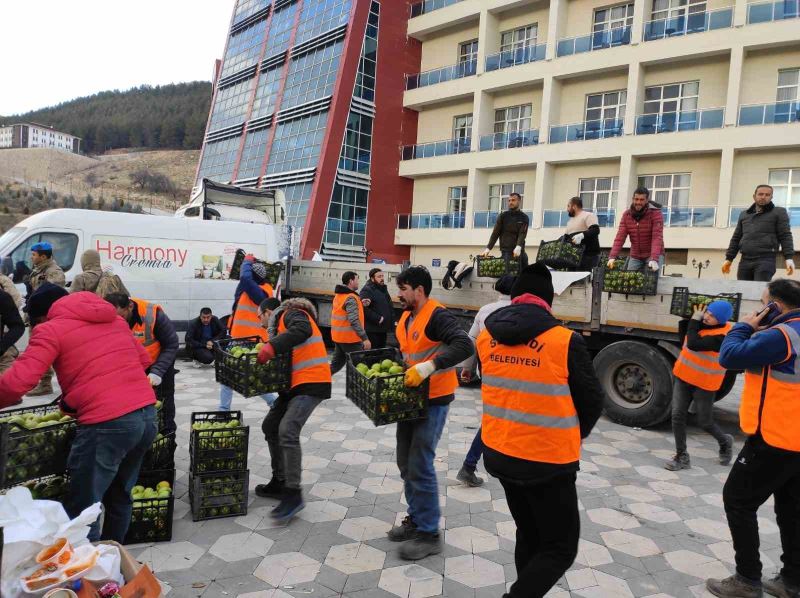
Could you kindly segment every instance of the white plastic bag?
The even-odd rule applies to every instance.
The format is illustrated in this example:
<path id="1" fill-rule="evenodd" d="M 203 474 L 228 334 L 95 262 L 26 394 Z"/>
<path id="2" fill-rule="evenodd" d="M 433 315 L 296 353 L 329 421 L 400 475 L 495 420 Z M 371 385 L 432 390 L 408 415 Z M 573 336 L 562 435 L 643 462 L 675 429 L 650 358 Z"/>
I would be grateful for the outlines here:
<path id="1" fill-rule="evenodd" d="M 96 548 L 99 550 L 100 554 L 94 567 L 87 572 L 83 578 L 94 583 L 97 587 L 101 587 L 107 583 L 112 581 L 116 583 L 120 586 L 124 585 L 124 580 L 121 571 L 121 558 L 119 550 L 116 546 L 105 544 L 97 544 Z"/>

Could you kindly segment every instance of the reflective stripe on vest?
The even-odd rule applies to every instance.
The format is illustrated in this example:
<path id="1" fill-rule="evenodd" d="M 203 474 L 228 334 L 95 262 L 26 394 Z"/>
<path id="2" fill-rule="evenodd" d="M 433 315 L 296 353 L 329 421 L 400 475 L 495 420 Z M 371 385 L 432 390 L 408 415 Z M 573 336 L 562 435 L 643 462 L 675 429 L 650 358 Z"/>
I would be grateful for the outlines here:
<path id="1" fill-rule="evenodd" d="M 573 333 L 562 326 L 556 326 L 543 333 L 530 343 L 512 346 L 502 344 L 496 341 L 487 329 L 478 336 L 477 348 L 482 368 L 482 396 L 483 400 L 482 439 L 485 444 L 501 454 L 524 460 L 555 464 L 573 463 L 580 459 L 580 430 L 579 419 L 571 395 L 568 382 L 568 352 Z"/>
<path id="2" fill-rule="evenodd" d="M 432 299 L 428 299 L 427 303 L 414 318 L 412 322 L 407 326 L 408 319 L 412 316 L 410 311 L 405 311 L 401 317 L 396 329 L 396 334 L 404 360 L 409 366 L 433 359 L 443 348 L 442 343 L 432 341 L 425 334 L 425 330 L 436 308 L 444 308 L 442 304 Z M 433 399 L 453 394 L 458 386 L 458 380 L 454 367 L 435 371 L 429 378 L 429 398 Z"/>
<path id="3" fill-rule="evenodd" d="M 688 340 L 685 340 L 680 354 L 674 365 L 673 374 L 679 379 L 698 388 L 709 391 L 716 391 L 720 389 L 724 380 L 726 369 L 718 363 L 719 352 L 711 351 L 695 351 L 688 348 Z M 726 335 L 732 327 L 731 322 L 719 328 L 699 330 L 699 337 Z"/>
<path id="4" fill-rule="evenodd" d="M 358 343 L 362 342 L 361 337 L 354 330 L 349 320 L 345 307 L 345 303 L 349 297 L 353 297 L 356 301 L 359 312 L 359 320 L 363 330 L 365 322 L 363 303 L 358 295 L 354 293 L 337 293 L 334 297 L 331 316 L 331 337 L 334 343 Z"/>
<path id="5" fill-rule="evenodd" d="M 740 407 L 740 425 L 743 431 L 750 435 L 760 433 L 766 443 L 774 447 L 791 451 L 800 452 L 800 318 L 795 318 L 767 329 L 780 331 L 786 340 L 788 349 L 786 360 L 780 364 L 758 368 L 751 368 L 746 371 Z M 775 368 L 786 369 L 790 371 L 781 371 Z"/>
<path id="6" fill-rule="evenodd" d="M 161 309 L 159 305 L 135 298 L 130 298 L 136 305 L 140 323 L 135 324 L 132 330 L 134 337 L 141 343 L 151 360 L 155 362 L 160 354 L 161 350 L 161 346 L 155 335 L 155 328 L 158 310 Z"/>
<path id="7" fill-rule="evenodd" d="M 331 383 L 331 374 L 327 354 L 322 335 L 313 317 L 301 309 L 307 316 L 312 329 L 312 334 L 307 340 L 292 349 L 292 364 L 291 389 L 303 384 L 316 383 Z M 279 334 L 286 332 L 287 328 L 284 321 L 288 311 L 284 311 L 280 316 L 277 330 Z"/>
<path id="8" fill-rule="evenodd" d="M 238 338 L 252 336 L 258 336 L 262 342 L 268 339 L 267 331 L 263 326 L 258 315 L 258 306 L 250 298 L 246 292 L 242 292 L 239 297 L 235 311 L 230 320 L 230 327 L 229 332 L 231 337 Z M 273 296 L 273 289 L 271 285 L 266 284 L 259 285 L 269 298 Z"/>

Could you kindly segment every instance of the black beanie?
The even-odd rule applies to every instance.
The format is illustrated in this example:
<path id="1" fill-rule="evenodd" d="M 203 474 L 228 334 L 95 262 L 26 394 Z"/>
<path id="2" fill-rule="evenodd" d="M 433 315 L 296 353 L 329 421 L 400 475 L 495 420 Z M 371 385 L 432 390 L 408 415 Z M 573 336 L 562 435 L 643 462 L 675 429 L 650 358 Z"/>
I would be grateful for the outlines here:
<path id="1" fill-rule="evenodd" d="M 510 295 L 512 289 L 516 280 L 516 275 L 507 274 L 500 277 L 497 281 L 494 286 L 495 291 L 502 295 Z"/>
<path id="2" fill-rule="evenodd" d="M 552 283 L 552 277 L 549 269 L 542 263 L 535 263 L 528 266 L 518 275 L 511 291 L 511 299 L 527 293 L 534 295 L 545 301 L 548 305 L 552 305 L 554 294 L 554 289 Z"/>
<path id="3" fill-rule="evenodd" d="M 27 310 L 29 316 L 31 320 L 47 315 L 48 311 L 56 301 L 69 294 L 65 289 L 57 285 L 47 282 L 45 282 L 32 293 L 28 299 Z"/>

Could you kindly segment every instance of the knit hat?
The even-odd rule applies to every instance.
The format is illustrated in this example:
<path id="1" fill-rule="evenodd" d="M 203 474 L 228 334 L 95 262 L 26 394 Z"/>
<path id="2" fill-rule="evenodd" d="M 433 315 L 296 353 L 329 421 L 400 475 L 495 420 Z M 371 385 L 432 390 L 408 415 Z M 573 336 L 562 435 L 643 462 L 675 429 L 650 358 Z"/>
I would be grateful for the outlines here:
<path id="1" fill-rule="evenodd" d="M 252 273 L 257 282 L 262 283 L 266 280 L 267 275 L 267 271 L 266 267 L 263 263 L 259 262 L 254 262 L 252 265 Z"/>
<path id="2" fill-rule="evenodd" d="M 42 252 L 48 251 L 52 252 L 53 248 L 50 242 L 39 242 L 31 246 L 31 251 Z"/>
<path id="3" fill-rule="evenodd" d="M 30 319 L 33 320 L 48 314 L 49 310 L 56 301 L 68 295 L 66 289 L 51 283 L 45 282 L 32 293 L 28 299 L 27 310 Z"/>
<path id="4" fill-rule="evenodd" d="M 500 277 L 497 281 L 494 286 L 495 291 L 502 295 L 510 295 L 511 291 L 516 280 L 516 275 L 507 274 Z"/>
<path id="5" fill-rule="evenodd" d="M 554 296 L 554 289 L 552 283 L 552 277 L 549 269 L 543 263 L 535 263 L 524 268 L 516 279 L 510 294 L 512 299 L 527 293 L 534 295 L 545 301 L 548 305 L 552 305 Z"/>
<path id="6" fill-rule="evenodd" d="M 729 302 L 722 300 L 717 300 L 710 303 L 707 308 L 707 311 L 716 318 L 720 325 L 725 324 L 732 317 L 733 311 L 733 307 Z"/>

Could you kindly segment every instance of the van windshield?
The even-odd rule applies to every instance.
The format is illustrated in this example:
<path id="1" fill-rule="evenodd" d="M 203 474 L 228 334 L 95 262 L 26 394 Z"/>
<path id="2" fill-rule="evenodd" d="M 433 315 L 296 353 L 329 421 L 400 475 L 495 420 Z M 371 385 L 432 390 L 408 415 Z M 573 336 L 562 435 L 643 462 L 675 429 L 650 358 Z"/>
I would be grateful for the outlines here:
<path id="1" fill-rule="evenodd" d="M 0 238 L 0 248 L 5 247 L 22 234 L 27 228 L 18 226 L 17 227 L 13 227 L 4 233 Z"/>

